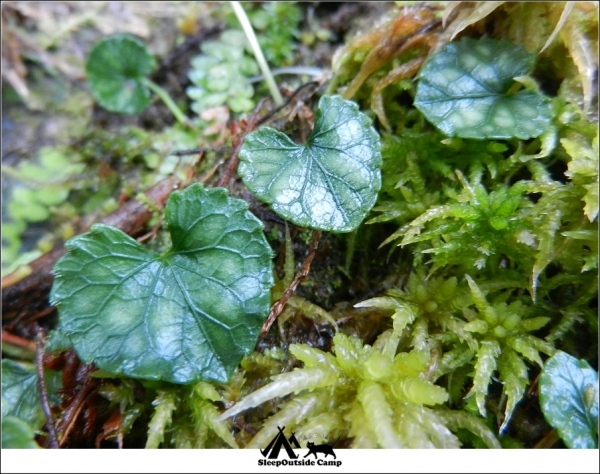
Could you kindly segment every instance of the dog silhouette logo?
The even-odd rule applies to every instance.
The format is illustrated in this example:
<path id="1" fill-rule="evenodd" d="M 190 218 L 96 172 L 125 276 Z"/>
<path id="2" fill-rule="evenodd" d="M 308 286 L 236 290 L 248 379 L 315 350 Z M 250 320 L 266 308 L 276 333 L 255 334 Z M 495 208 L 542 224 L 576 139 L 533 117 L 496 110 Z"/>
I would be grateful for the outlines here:
<path id="1" fill-rule="evenodd" d="M 265 449 L 260 451 L 263 457 L 270 459 L 277 459 L 282 448 L 285 450 L 290 459 L 297 459 L 298 455 L 292 450 L 292 445 L 299 449 L 300 445 L 297 440 L 293 432 L 288 440 L 283 432 L 285 425 L 282 429 L 278 426 L 279 433 L 274 437 Z"/>
<path id="2" fill-rule="evenodd" d="M 306 446 L 310 451 L 303 457 L 305 458 L 311 454 L 314 454 L 316 460 L 318 458 L 317 453 L 321 453 L 325 454 L 326 459 L 328 455 L 332 455 L 336 460 L 337 458 L 333 450 L 333 448 L 337 442 L 340 438 L 338 438 L 332 445 L 326 444 L 315 445 L 313 442 L 307 442 Z"/>

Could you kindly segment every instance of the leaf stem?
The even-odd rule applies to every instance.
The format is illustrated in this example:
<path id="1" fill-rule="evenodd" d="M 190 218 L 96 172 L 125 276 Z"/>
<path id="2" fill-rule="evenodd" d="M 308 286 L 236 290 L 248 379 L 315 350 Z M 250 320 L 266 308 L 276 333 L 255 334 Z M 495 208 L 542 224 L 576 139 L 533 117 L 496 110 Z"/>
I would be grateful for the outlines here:
<path id="1" fill-rule="evenodd" d="M 244 10 L 238 1 L 230 1 L 231 5 L 247 37 L 263 75 L 264 76 L 276 106 L 279 106 L 283 104 L 283 99 L 263 54 L 251 24 Z"/>
<path id="2" fill-rule="evenodd" d="M 184 125 L 188 124 L 188 120 L 185 115 L 175 103 L 164 89 L 149 79 L 144 77 L 142 80 L 145 85 L 151 90 L 156 93 L 163 102 L 171 112 L 178 122 Z"/>
<path id="3" fill-rule="evenodd" d="M 48 431 L 50 448 L 55 449 L 59 449 L 59 443 L 55 423 L 51 411 L 47 388 L 44 375 L 43 363 L 44 347 L 44 334 L 42 329 L 38 326 L 37 331 L 36 350 L 35 365 L 38 378 L 38 384 L 42 409 L 46 419 L 46 423 Z"/>
<path id="4" fill-rule="evenodd" d="M 322 232 L 314 230 L 309 245 L 309 252 L 302 265 L 302 266 L 295 275 L 292 281 L 285 291 L 282 297 L 275 303 L 274 303 L 268 316 L 261 330 L 261 337 L 265 337 L 273 323 L 283 310 L 287 302 L 292 296 L 301 282 L 305 280 L 310 270 L 311 263 L 315 256 L 317 251 Z"/>
<path id="5" fill-rule="evenodd" d="M 246 121 L 246 125 L 244 129 L 234 140 L 234 149 L 232 154 L 228 161 L 225 171 L 215 184 L 214 187 L 228 186 L 232 175 L 237 168 L 239 163 L 238 154 L 243 144 L 243 140 L 246 135 L 254 130 L 259 122 L 258 115 L 267 99 L 265 96 L 257 105 Z"/>

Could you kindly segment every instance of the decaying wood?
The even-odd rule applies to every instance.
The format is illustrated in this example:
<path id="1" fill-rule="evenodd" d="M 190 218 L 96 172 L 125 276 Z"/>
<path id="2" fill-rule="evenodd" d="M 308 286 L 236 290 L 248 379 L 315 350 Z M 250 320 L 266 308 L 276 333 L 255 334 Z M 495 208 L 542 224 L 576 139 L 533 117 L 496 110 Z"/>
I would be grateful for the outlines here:
<path id="1" fill-rule="evenodd" d="M 23 311 L 27 312 L 27 306 L 34 302 L 45 301 L 53 283 L 52 269 L 57 261 L 67 251 L 62 244 L 29 264 L 31 272 L 27 277 L 5 287 L 4 282 L 15 280 L 10 274 L 3 278 L 2 293 L 2 314 L 3 322 L 18 315 L 23 317 L 29 314 L 22 315 Z M 117 210 L 100 220 L 100 222 L 115 227 L 132 236 L 138 235 L 143 229 L 147 221 L 152 217 L 153 213 L 145 204 L 136 199 L 131 199 Z M 162 208 L 173 190 L 177 189 L 180 184 L 179 178 L 174 177 L 168 177 L 156 184 L 145 193 L 146 197 L 158 207 Z M 29 312 L 37 310 L 33 309 Z"/>

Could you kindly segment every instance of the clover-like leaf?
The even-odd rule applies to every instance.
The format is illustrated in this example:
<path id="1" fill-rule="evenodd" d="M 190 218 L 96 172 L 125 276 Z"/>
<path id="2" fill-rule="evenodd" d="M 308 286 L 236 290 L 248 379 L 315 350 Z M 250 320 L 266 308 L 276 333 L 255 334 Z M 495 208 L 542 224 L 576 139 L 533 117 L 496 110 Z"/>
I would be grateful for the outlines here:
<path id="1" fill-rule="evenodd" d="M 239 154 L 240 160 L 239 172 L 245 184 L 261 200 L 270 204 L 273 210 L 282 217 L 299 226 L 334 232 L 350 232 L 358 226 L 375 203 L 381 184 L 381 157 L 379 136 L 372 126 L 370 119 L 359 111 L 357 105 L 338 96 L 323 96 L 319 102 L 313 131 L 305 144 L 296 144 L 284 134 L 269 127 L 264 127 L 246 136 Z"/>
<path id="2" fill-rule="evenodd" d="M 479 139 L 490 138 L 513 138 L 526 139 L 539 136 L 549 128 L 552 116 L 552 111 L 549 98 L 540 93 L 526 89 L 511 94 L 511 88 L 516 85 L 515 78 L 526 83 L 531 82 L 520 78 L 529 72 L 533 65 L 535 56 L 529 53 L 521 46 L 506 40 L 464 38 L 460 41 L 449 44 L 428 59 L 418 75 L 419 82 L 414 104 L 425 116 L 432 123 L 448 136 Z"/>
<path id="3" fill-rule="evenodd" d="M 540 377 L 540 404 L 546 420 L 557 430 L 561 438 L 569 448 L 589 448 L 596 449 L 598 445 L 598 374 L 586 361 L 577 359 L 563 352 L 559 351 L 547 361 Z"/>
<path id="4" fill-rule="evenodd" d="M 271 250 L 262 231 L 263 224 L 248 211 L 245 201 L 228 197 L 225 188 L 206 189 L 195 183 L 183 191 L 171 193 L 165 212 L 173 246 L 164 256 L 153 253 L 122 232 L 110 226 L 95 224 L 90 232 L 70 239 L 66 245 L 69 251 L 54 267 L 55 282 L 50 296 L 59 309 L 59 329 L 69 336 L 80 358 L 87 363 L 93 362 L 103 371 L 140 378 L 165 380 L 176 383 L 188 383 L 201 379 L 226 381 L 243 356 L 253 350 L 259 331 L 270 308 L 270 288 L 273 284 Z"/>
<path id="5" fill-rule="evenodd" d="M 110 111 L 131 114 L 136 114 L 144 110 L 149 105 L 150 91 L 144 81 L 146 75 L 150 73 L 155 67 L 155 60 L 142 42 L 127 34 L 117 34 L 104 39 L 97 43 L 89 53 L 86 65 L 86 75 L 93 96 L 103 107 Z"/>

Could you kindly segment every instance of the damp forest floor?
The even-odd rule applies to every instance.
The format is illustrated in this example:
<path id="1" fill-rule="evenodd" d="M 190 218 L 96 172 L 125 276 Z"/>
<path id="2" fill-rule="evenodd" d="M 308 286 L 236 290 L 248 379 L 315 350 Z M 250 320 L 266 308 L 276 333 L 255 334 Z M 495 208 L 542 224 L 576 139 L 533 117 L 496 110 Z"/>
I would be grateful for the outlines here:
<path id="1" fill-rule="evenodd" d="M 289 349 L 294 344 L 337 355 L 337 332 L 366 346 L 383 347 L 395 328 L 398 308 L 418 308 L 414 330 L 399 343 L 402 351 L 414 347 L 425 317 L 431 317 L 431 359 L 423 373 L 433 373 L 453 356 L 467 358 L 455 371 L 441 369 L 438 384 L 450 393 L 446 408 L 475 416 L 499 438 L 504 448 L 564 448 L 568 447 L 544 416 L 539 401 L 540 363 L 560 349 L 597 367 L 597 251 L 593 265 L 593 238 L 575 249 L 565 236 L 543 242 L 549 249 L 543 258 L 532 252 L 522 259 L 539 271 L 533 280 L 504 253 L 501 242 L 487 254 L 471 241 L 464 240 L 501 272 L 493 275 L 472 264 L 473 274 L 491 303 L 483 303 L 459 260 L 447 264 L 428 250 L 426 241 L 399 246 L 402 236 L 394 234 L 431 207 L 442 204 L 441 195 L 457 196 L 466 178 L 495 191 L 538 176 L 562 183 L 573 169 L 563 148 L 543 162 L 544 172 L 525 161 L 504 174 L 490 165 L 545 151 L 541 139 L 493 141 L 462 145 L 457 137 L 444 144 L 481 157 L 480 168 L 464 166 L 462 175 L 440 160 L 430 167 L 412 159 L 422 146 L 436 150 L 444 136 L 423 120 L 412 105 L 417 67 L 381 91 L 386 117 L 371 92 L 392 69 L 427 55 L 432 40 L 427 30 L 411 50 L 388 39 L 421 20 L 411 2 L 285 2 L 278 13 L 269 2 L 243 3 L 254 26 L 272 68 L 296 68 L 295 72 L 274 76 L 288 106 L 270 119 L 269 125 L 288 134 L 296 143 L 305 140 L 312 128 L 319 95 L 349 91 L 348 84 L 358 84 L 352 99 L 368 114 L 384 141 L 383 187 L 376 207 L 357 230 L 341 234 L 323 232 L 315 252 L 311 255 L 312 230 L 288 224 L 248 190 L 234 171 L 227 185 L 229 195 L 247 201 L 250 211 L 263 222 L 265 235 L 272 250 L 277 295 L 311 256 L 308 275 L 301 281 L 287 307 L 229 383 L 217 386 L 219 399 L 201 395 L 199 405 L 179 408 L 194 396 L 176 387 L 113 377 L 81 362 L 72 347 L 54 348 L 41 355 L 42 341 L 57 327 L 58 313 L 48 300 L 53 268 L 66 240 L 87 230 L 94 222 L 110 222 L 158 253 L 170 244 L 161 209 L 176 183 L 181 189 L 196 181 L 210 188 L 227 176 L 241 134 L 262 98 L 264 116 L 276 108 L 265 81 L 252 78 L 251 106 L 238 113 L 230 102 L 206 109 L 196 108 L 187 91 L 192 84 L 188 74 L 206 42 L 220 42 L 222 32 L 239 27 L 228 2 L 2 2 L 2 216 L 3 360 L 16 360 L 29 370 L 43 366 L 49 374 L 50 409 L 62 448 L 227 447 L 234 443 L 206 419 L 268 383 L 271 378 L 305 366 Z M 133 115 L 108 112 L 91 95 L 84 70 L 87 54 L 96 42 L 119 32 L 139 37 L 157 60 L 149 79 L 163 88 L 194 123 L 183 127 L 155 94 L 144 112 Z M 472 322 L 485 307 L 533 319 L 554 318 L 548 328 L 531 330 L 538 345 L 523 358 L 514 351 L 488 370 L 489 380 L 472 382 L 484 362 L 473 351 L 491 340 L 467 336 L 452 334 L 458 314 Z M 586 105 L 585 124 L 558 136 L 580 145 L 597 129 L 597 100 L 577 80 L 582 64 L 564 66 L 552 57 L 565 55 L 569 42 L 549 49 L 534 77 L 545 94 Z M 537 39 L 519 31 L 516 6 L 469 13 L 473 2 L 457 2 L 456 10 L 467 26 L 460 33 L 476 38 L 505 34 L 534 48 L 545 42 L 562 15 L 549 7 Z M 230 435 L 240 448 L 251 442 L 269 418 L 294 397 L 280 395 L 232 419 Z M 550 229 L 583 239 L 597 231 L 597 222 L 583 212 L 582 194 L 574 194 L 575 207 L 556 211 L 578 213 L 577 221 L 541 223 Z M 331 423 L 332 441 L 341 436 L 336 448 L 350 448 L 358 437 L 351 427 L 356 410 Z M 369 48 L 379 48 L 390 56 L 356 83 Z M 464 427 L 453 429 L 462 447 L 481 448 L 486 444 Z M 33 429 L 37 446 L 51 447 L 46 413 Z M 432 14 L 432 28 L 440 28 L 442 15 L 450 2 L 425 2 Z M 513 380 L 518 404 L 509 409 L 513 394 L 493 371 L 520 373 Z M 540 186 L 523 207 L 533 214 L 545 191 Z M 452 286 L 447 302 L 458 313 L 442 313 L 439 293 Z M 430 232 L 437 246 L 447 233 L 464 231 L 441 227 Z M 341 406 L 357 405 L 341 388 L 335 393 Z M 280 14 L 291 21 L 278 30 L 268 17 Z M 408 156 L 400 168 L 387 159 L 395 152 Z M 578 255 L 572 264 L 560 259 L 560 250 Z M 539 299 L 533 302 L 530 289 L 539 278 Z M 539 13 L 527 10 L 523 22 L 531 21 Z M 587 15 L 597 15 L 586 10 L 588 2 L 575 2 Z M 537 238 L 522 229 L 522 242 Z M 417 145 L 401 141 L 405 130 Z M 513 418 L 505 430 L 503 424 L 506 413 Z M 476 257 L 465 251 L 457 259 Z M 189 425 L 185 417 L 204 421 Z M 354 306 L 369 299 L 373 305 Z"/>

